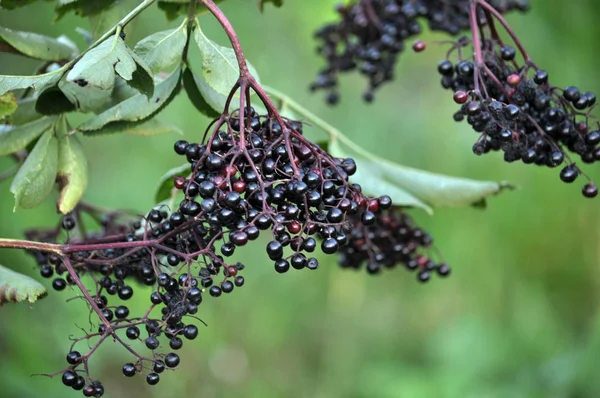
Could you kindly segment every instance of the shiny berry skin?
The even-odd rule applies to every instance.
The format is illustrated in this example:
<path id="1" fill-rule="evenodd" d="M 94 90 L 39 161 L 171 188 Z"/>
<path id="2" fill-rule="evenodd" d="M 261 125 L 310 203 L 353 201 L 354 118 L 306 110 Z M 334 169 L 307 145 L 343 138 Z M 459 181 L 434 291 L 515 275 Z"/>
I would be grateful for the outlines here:
<path id="1" fill-rule="evenodd" d="M 128 339 L 133 340 L 138 339 L 140 335 L 140 331 L 138 327 L 136 326 L 131 326 L 126 329 L 126 335 Z"/>
<path id="2" fill-rule="evenodd" d="M 163 373 L 166 367 L 164 362 L 160 360 L 158 360 L 158 361 L 154 363 L 153 368 L 152 368 L 155 373 Z"/>
<path id="3" fill-rule="evenodd" d="M 132 363 L 126 363 L 123 367 L 122 369 L 122 373 L 127 377 L 131 377 L 135 375 L 137 371 L 137 370 L 134 364 Z"/>
<path id="4" fill-rule="evenodd" d="M 64 385 L 70 387 L 74 385 L 77 381 L 78 376 L 75 372 L 71 371 L 66 371 L 62 376 L 62 381 Z"/>
<path id="5" fill-rule="evenodd" d="M 466 92 L 462 91 L 458 91 L 454 93 L 453 97 L 454 101 L 458 104 L 463 104 L 467 101 L 468 97 L 468 95 Z"/>
<path id="6" fill-rule="evenodd" d="M 146 378 L 147 383 L 150 385 L 157 385 L 160 380 L 160 376 L 156 373 L 149 373 Z"/>
<path id="7" fill-rule="evenodd" d="M 327 254 L 332 254 L 338 251 L 339 245 L 336 239 L 330 238 L 328 238 L 322 242 L 321 248 L 324 253 Z"/>
<path id="8" fill-rule="evenodd" d="M 591 183 L 589 183 L 583 186 L 582 193 L 583 195 L 588 198 L 593 198 L 597 196 L 598 192 L 598 188 L 595 184 Z"/>
<path id="9" fill-rule="evenodd" d="M 72 351 L 67 354 L 66 359 L 69 364 L 74 365 L 78 364 L 81 360 L 81 356 L 80 352 L 76 351 Z"/>
<path id="10" fill-rule="evenodd" d="M 571 183 L 575 181 L 579 174 L 579 172 L 578 168 L 574 165 L 570 165 L 566 166 L 561 170 L 560 177 L 562 181 L 567 183 Z"/>
<path id="11" fill-rule="evenodd" d="M 213 297 L 217 297 L 221 296 L 222 291 L 220 287 L 216 286 L 211 286 L 209 290 L 209 294 Z"/>
<path id="12" fill-rule="evenodd" d="M 174 149 L 176 153 L 180 155 L 184 155 L 186 154 L 186 150 L 189 144 L 187 141 L 183 140 L 178 140 L 174 145 Z"/>
<path id="13" fill-rule="evenodd" d="M 276 272 L 280 273 L 284 273 L 288 271 L 290 267 L 288 260 L 280 259 L 274 262 L 276 263 L 274 264 Z"/>
<path id="14" fill-rule="evenodd" d="M 175 353 L 168 353 L 164 359 L 164 362 L 167 367 L 172 368 L 176 367 L 180 362 L 180 360 L 179 356 Z"/>

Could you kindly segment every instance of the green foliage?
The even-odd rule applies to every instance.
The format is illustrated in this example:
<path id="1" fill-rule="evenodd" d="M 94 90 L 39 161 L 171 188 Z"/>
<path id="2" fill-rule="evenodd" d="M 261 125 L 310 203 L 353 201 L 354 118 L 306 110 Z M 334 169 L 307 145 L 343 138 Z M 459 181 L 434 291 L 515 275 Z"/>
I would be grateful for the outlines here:
<path id="1" fill-rule="evenodd" d="M 55 10 L 56 10 L 56 20 L 60 19 L 69 12 L 74 12 L 77 16 L 86 17 L 96 15 L 110 8 L 117 0 L 58 0 Z"/>
<path id="2" fill-rule="evenodd" d="M 60 212 L 64 214 L 70 213 L 78 203 L 84 194 L 88 181 L 88 169 L 87 160 L 81 144 L 76 136 L 69 136 L 65 134 L 60 136 L 59 140 L 58 155 L 58 169 L 57 180 L 60 191 L 59 197 L 57 201 L 57 207 Z M 66 129 L 65 120 L 60 127 Z"/>
<path id="3" fill-rule="evenodd" d="M 58 169 L 58 139 L 54 136 L 54 131 L 50 130 L 45 132 L 40 138 L 13 180 L 10 189 L 15 198 L 14 212 L 19 208 L 28 209 L 32 208 L 43 202 L 46 197 L 50 194 L 54 185 Z"/>
<path id="4" fill-rule="evenodd" d="M 195 77 L 196 84 L 202 96 L 215 111 L 222 112 L 232 88 L 237 82 L 239 75 L 239 69 L 236 57 L 233 49 L 219 45 L 205 36 L 199 25 L 195 28 L 194 39 L 202 58 L 202 73 Z M 248 69 L 254 78 L 259 81 L 258 71 L 248 62 Z M 239 106 L 239 94 L 236 95 L 237 102 L 232 101 L 232 110 Z"/>
<path id="5" fill-rule="evenodd" d="M 142 93 L 150 97 L 154 91 L 152 73 L 144 63 L 124 42 L 118 35 L 113 35 L 95 48 L 87 52 L 73 67 L 67 75 L 59 84 L 61 90 L 71 102 L 75 104 L 76 108 L 84 112 L 96 110 L 110 99 L 114 86 L 116 74 Z"/>
<path id="6" fill-rule="evenodd" d="M 149 119 L 166 107 L 178 93 L 181 87 L 181 69 L 178 68 L 162 81 L 156 83 L 154 94 L 150 99 L 140 93 L 133 96 L 110 108 L 77 127 L 77 130 L 92 135 L 102 134 L 112 132 L 121 132 L 130 127 L 136 124 L 141 123 Z"/>
<path id="7" fill-rule="evenodd" d="M 18 273 L 0 265 L 0 306 L 7 302 L 14 303 L 22 302 L 26 300 L 31 304 L 47 295 L 47 291 L 43 285 L 32 278 L 28 276 Z"/>
<path id="8" fill-rule="evenodd" d="M 206 89 L 205 83 L 188 68 L 186 68 L 183 73 L 183 84 L 188 97 L 197 110 L 207 117 L 216 118 L 221 114 L 216 110 L 207 102 L 199 88 L 201 86 Z"/>
<path id="9" fill-rule="evenodd" d="M 353 145 L 343 147 L 338 138 L 332 138 L 329 143 L 328 150 L 331 155 L 344 158 L 349 157 L 355 160 L 358 169 L 351 180 L 360 182 L 363 191 L 370 195 L 375 196 L 384 191 L 392 198 L 394 205 L 420 208 L 432 214 L 434 207 L 462 207 L 472 205 L 481 205 L 485 203 L 485 198 L 499 193 L 510 185 L 506 183 L 499 183 L 491 181 L 479 181 L 442 175 L 407 167 L 391 162 Z"/>
<path id="10" fill-rule="evenodd" d="M 190 5 L 190 1 L 186 0 L 158 0 L 158 8 L 164 12 L 166 16 L 169 21 L 175 20 L 177 18 L 182 15 L 187 15 L 189 10 Z M 202 5 L 198 3 L 194 6 L 196 6 L 196 13 L 199 14 L 207 12 L 206 8 Z M 214 0 L 216 4 L 220 3 L 225 0 Z"/>
<path id="11" fill-rule="evenodd" d="M 18 31 L 5 28 L 0 26 L 0 43 L 6 43 L 19 53 L 29 57 L 46 61 L 53 61 L 68 60 L 74 57 L 78 51 L 76 46 L 69 40 L 66 37 L 62 36 L 57 39 L 35 33 Z"/>
<path id="12" fill-rule="evenodd" d="M 0 156 L 10 154 L 25 148 L 30 143 L 52 127 L 55 118 L 46 117 L 18 126 L 4 125 L 0 125 Z"/>
<path id="13" fill-rule="evenodd" d="M 165 70 L 171 67 L 182 59 L 182 55 L 187 41 L 187 19 L 178 28 L 155 33 L 139 41 L 134 47 L 134 51 L 145 63 L 150 71 L 157 73 Z"/>

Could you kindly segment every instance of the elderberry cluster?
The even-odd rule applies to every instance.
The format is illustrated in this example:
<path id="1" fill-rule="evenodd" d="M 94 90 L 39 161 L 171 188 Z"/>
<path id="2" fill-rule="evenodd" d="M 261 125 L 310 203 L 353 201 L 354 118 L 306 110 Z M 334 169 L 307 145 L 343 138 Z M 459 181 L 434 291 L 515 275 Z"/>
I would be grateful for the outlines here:
<path id="1" fill-rule="evenodd" d="M 588 125 L 589 113 L 597 101 L 593 92 L 581 92 L 577 87 L 571 86 L 561 89 L 550 84 L 547 72 L 527 64 L 519 65 L 516 60 L 516 50 L 510 46 L 500 46 L 496 41 L 488 40 L 482 45 L 485 63 L 477 68 L 472 61 L 461 60 L 454 64 L 447 59 L 438 64 L 438 71 L 442 76 L 441 83 L 443 87 L 454 92 L 454 100 L 462 107 L 453 115 L 456 121 L 466 120 L 480 136 L 473 147 L 473 152 L 478 155 L 499 150 L 503 151 L 505 161 L 512 162 L 520 160 L 524 163 L 552 167 L 564 165 L 560 173 L 561 181 L 573 183 L 582 172 L 566 151 L 579 155 L 583 163 L 593 163 L 600 160 L 600 126 L 596 121 L 593 126 Z M 597 196 L 597 186 L 588 181 L 581 190 L 585 197 Z"/>
<path id="2" fill-rule="evenodd" d="M 55 252 L 29 251 L 37 259 L 42 277 L 51 278 L 55 290 L 78 289 L 90 307 L 91 318 L 98 324 L 83 337 L 74 338 L 67 360 L 68 366 L 60 372 L 64 384 L 89 396 L 102 396 L 104 391 L 101 382 L 90 377 L 89 359 L 102 342 L 109 339 L 118 342 L 132 354 L 133 360 L 124 364 L 121 372 L 126 376 L 143 375 L 150 386 L 157 384 L 164 369 L 177 367 L 180 359 L 176 351 L 181 349 L 185 340 L 195 339 L 198 334 L 195 315 L 206 293 L 216 298 L 244 285 L 245 279 L 239 274 L 245 267 L 243 263 L 227 261 L 239 247 L 257 239 L 262 231 L 268 231 L 269 239 L 266 250 L 276 272 L 282 273 L 291 269 L 317 269 L 320 263 L 311 254 L 318 248 L 326 254 L 334 254 L 353 240 L 354 229 L 372 227 L 393 204 L 387 195 L 372 200 L 363 195 L 359 185 L 349 183 L 348 178 L 356 172 L 356 163 L 351 159 L 334 158 L 303 137 L 301 123 L 274 116 L 260 116 L 249 106 L 242 117 L 240 110 L 223 115 L 214 122 L 212 131 L 202 143 L 176 142 L 173 149 L 190 163 L 189 174 L 173 178 L 173 201 L 179 192 L 184 197 L 173 209 L 158 205 L 142 217 L 133 217 L 120 212 L 106 212 L 83 203 L 62 220 L 61 228 L 27 233 L 29 239 L 49 243 L 65 242 Z M 133 314 L 127 304 L 140 284 L 154 287 L 148 297 L 150 308 L 142 314 Z M 131 349 L 127 341 L 143 342 L 152 355 L 143 355 Z M 95 228 L 83 223 L 84 218 L 97 221 Z M 91 289 L 81 282 L 85 276 L 92 280 Z M 86 352 L 76 350 L 78 344 L 89 347 Z"/>
<path id="3" fill-rule="evenodd" d="M 341 255 L 339 261 L 340 266 L 346 268 L 359 268 L 365 265 L 366 271 L 371 274 L 379 273 L 383 269 L 391 269 L 402 263 L 409 270 L 413 271 L 418 270 L 417 276 L 419 281 L 424 282 L 429 280 L 433 271 L 443 277 L 449 275 L 450 269 L 446 263 L 437 263 L 426 255 L 426 250 L 431 247 L 433 240 L 431 236 L 416 226 L 411 218 L 399 208 L 391 208 L 386 211 L 377 213 L 375 222 L 370 226 L 361 225 L 358 219 L 353 219 L 355 223 L 349 238 L 349 243 L 341 249 Z"/>
<path id="4" fill-rule="evenodd" d="M 384 83 L 394 78 L 394 69 L 399 55 L 405 48 L 405 41 L 422 33 L 421 20 L 425 20 L 431 30 L 444 32 L 454 35 L 469 27 L 469 7 L 471 0 L 446 1 L 442 0 L 361 0 L 356 3 L 346 6 L 340 6 L 336 8 L 341 20 L 324 26 L 317 31 L 315 36 L 319 43 L 316 51 L 327 61 L 327 66 L 320 71 L 318 76 L 311 86 L 311 90 L 323 89 L 327 91 L 327 103 L 334 104 L 339 101 L 338 87 L 338 74 L 357 70 L 368 79 L 368 86 L 362 98 L 369 103 L 374 99 L 373 92 Z M 528 9 L 527 1 L 503 0 L 488 0 L 489 5 L 502 13 L 515 9 L 523 11 Z M 425 49 L 424 42 L 416 42 L 412 49 L 418 52 Z M 477 17 L 485 22 L 486 16 L 482 11 Z"/>
<path id="5" fill-rule="evenodd" d="M 315 269 L 319 266 L 317 259 L 311 255 L 319 245 L 316 239 L 321 239 L 320 248 L 325 254 L 332 254 L 347 243 L 347 234 L 352 229 L 347 217 L 356 216 L 367 225 L 373 222 L 378 202 L 388 203 L 387 199 L 367 199 L 361 192 L 360 186 L 348 183 L 348 177 L 356 172 L 356 163 L 351 159 L 332 159 L 316 145 L 302 138 L 302 123 L 285 121 L 258 115 L 252 108 L 247 108 L 245 124 L 250 128 L 245 134 L 240 134 L 240 120 L 235 115 L 216 129 L 204 145 L 180 141 L 175 144 L 175 152 L 186 157 L 192 168 L 189 178 L 177 178 L 174 185 L 185 193 L 185 198 L 179 210 L 183 216 L 204 217 L 209 231 L 222 234 L 224 241 L 220 249 L 222 256 L 229 257 L 239 247 L 258 237 L 261 231 L 269 231 L 272 240 L 267 244 L 266 251 L 277 272 L 286 272 L 290 267 Z M 291 250 L 287 256 L 284 249 L 289 246 Z M 391 206 L 391 202 L 380 206 Z"/>

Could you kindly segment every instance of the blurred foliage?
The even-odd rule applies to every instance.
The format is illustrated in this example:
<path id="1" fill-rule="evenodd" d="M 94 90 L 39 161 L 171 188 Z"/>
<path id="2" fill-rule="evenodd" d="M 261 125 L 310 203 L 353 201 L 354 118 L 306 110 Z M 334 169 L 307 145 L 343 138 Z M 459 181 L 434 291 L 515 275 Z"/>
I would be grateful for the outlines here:
<path id="1" fill-rule="evenodd" d="M 351 397 L 466 398 L 527 397 L 577 398 L 600 396 L 600 379 L 596 376 L 600 349 L 600 214 L 598 201 L 582 199 L 579 188 L 559 182 L 558 171 L 502 162 L 501 155 L 473 156 L 470 149 L 475 137 L 468 126 L 451 121 L 455 105 L 441 90 L 435 68 L 445 51 L 433 44 L 422 54 L 403 53 L 396 82 L 383 88 L 372 106 L 360 102 L 363 81 L 355 77 L 344 78 L 341 105 L 330 109 L 306 89 L 321 64 L 314 54 L 312 31 L 333 17 L 333 1 L 313 0 L 289 1 L 281 8 L 267 7 L 261 15 L 255 1 L 229 0 L 222 5 L 239 34 L 248 56 L 267 84 L 283 90 L 374 153 L 403 164 L 464 177 L 512 181 L 522 188 L 490 200 L 487 210 L 442 209 L 432 218 L 417 210 L 412 213 L 436 237 L 437 246 L 454 269 L 451 278 L 418 285 L 414 276 L 401 269 L 375 277 L 338 269 L 333 260 L 323 261 L 320 271 L 275 274 L 262 250 L 248 248 L 241 253 L 248 265 L 246 285 L 231 296 L 205 300 L 199 314 L 208 325 L 182 356 L 181 368 L 151 388 L 142 377 L 124 380 L 120 368 L 130 359 L 122 349 L 107 343 L 92 365 L 94 374 L 104 381 L 108 397 Z M 64 368 L 69 335 L 88 325 L 83 301 L 67 302 L 69 293 L 53 293 L 30 308 L 25 304 L 6 306 L 0 310 L 0 397 L 78 397 L 82 394 L 63 387 L 60 381 L 32 375 Z M 573 84 L 600 94 L 600 76 L 597 72 L 600 28 L 596 21 L 600 6 L 596 0 L 569 2 L 531 0 L 530 14 L 508 17 L 537 64 L 548 70 L 555 85 Z M 96 204 L 145 211 L 153 204 L 153 194 L 161 174 L 180 163 L 171 148 L 178 135 L 152 136 L 114 135 L 81 139 L 90 162 L 90 178 L 85 200 Z M 74 29 L 89 26 L 69 13 L 53 25 L 52 5 L 41 1 L 16 11 L 0 12 L 0 25 L 55 36 L 66 34 L 83 47 L 84 40 Z M 0 182 L 0 237 L 20 238 L 25 228 L 58 223 L 52 199 L 33 210 L 13 213 L 8 181 Z M 160 116 L 161 121 L 178 126 L 189 140 L 199 140 L 208 122 L 182 94 Z M 178 21 L 168 23 L 156 7 L 143 14 L 133 29 L 126 30 L 130 45 L 158 29 L 176 28 Z M 38 278 L 33 261 L 22 252 L 0 251 L 0 263 Z M 37 62 L 1 54 L 0 74 L 35 70 Z M 216 22 L 206 15 L 200 20 L 206 35 L 225 45 L 226 41 Z M 131 306 L 146 306 L 147 299 L 139 288 Z M 12 159 L 0 158 L 0 171 L 12 167 Z M 587 166 L 590 176 L 600 181 L 600 173 Z"/>

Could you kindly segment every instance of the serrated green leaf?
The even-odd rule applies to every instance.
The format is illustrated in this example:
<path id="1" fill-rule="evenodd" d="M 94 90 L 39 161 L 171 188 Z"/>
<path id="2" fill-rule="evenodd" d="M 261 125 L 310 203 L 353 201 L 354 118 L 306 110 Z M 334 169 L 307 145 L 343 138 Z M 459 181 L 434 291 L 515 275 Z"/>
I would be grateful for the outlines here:
<path id="1" fill-rule="evenodd" d="M 4 42 L 11 46 L 21 54 L 29 57 L 46 61 L 53 61 L 68 60 L 74 57 L 77 53 L 77 49 L 63 38 L 62 40 L 30 32 L 19 31 L 6 28 L 0 26 L 0 42 Z"/>
<path id="2" fill-rule="evenodd" d="M 196 81 L 199 89 L 205 99 L 216 111 L 221 112 L 226 102 L 228 96 L 232 88 L 236 83 L 239 77 L 239 69 L 233 49 L 221 46 L 206 37 L 198 25 L 194 34 L 195 41 L 202 56 L 202 73 Z M 259 77 L 255 68 L 248 62 L 248 69 L 254 78 L 259 82 Z M 239 98 L 239 93 L 237 93 L 235 98 Z"/>
<path id="3" fill-rule="evenodd" d="M 47 291 L 43 285 L 29 276 L 21 274 L 0 265 L 0 306 L 8 302 L 13 303 L 22 302 L 26 300 L 31 304 L 47 295 Z"/>
<path id="4" fill-rule="evenodd" d="M 165 70 L 172 66 L 176 63 L 181 61 L 184 48 L 187 41 L 187 35 L 186 22 L 175 29 L 168 30 L 155 33 L 139 41 L 135 46 L 133 50 L 146 64 L 151 71 L 155 73 Z"/>
<path id="5" fill-rule="evenodd" d="M 264 5 L 268 3 L 270 3 L 274 5 L 276 7 L 281 7 L 283 4 L 283 0 L 259 0 L 259 7 L 261 12 L 264 11 Z"/>
<path id="6" fill-rule="evenodd" d="M 434 207 L 461 207 L 481 204 L 488 196 L 497 194 L 511 185 L 490 181 L 480 181 L 437 174 L 400 165 L 367 153 L 363 150 L 357 151 L 343 149 L 338 139 L 332 139 L 329 144 L 329 152 L 332 156 L 345 158 L 350 157 L 356 161 L 357 171 L 350 179 L 360 184 L 366 194 L 373 196 L 386 194 L 391 197 L 395 205 L 402 206 L 419 207 L 432 214 Z"/>
<path id="7" fill-rule="evenodd" d="M 9 92 L 2 95 L 0 95 L 0 120 L 14 113 L 18 107 L 18 104 L 14 94 Z"/>
<path id="8" fill-rule="evenodd" d="M 29 209 L 39 205 L 49 195 L 53 188 L 58 170 L 58 141 L 54 135 L 54 132 L 51 130 L 44 133 L 38 141 L 13 180 L 10 190 L 15 196 L 15 201 L 14 212 L 19 208 Z"/>
<path id="9" fill-rule="evenodd" d="M 95 117 L 80 125 L 77 129 L 87 134 L 100 134 L 114 132 L 121 132 L 147 120 L 159 112 L 166 107 L 179 91 L 181 84 L 181 69 L 177 69 L 170 74 L 166 79 L 161 82 L 156 84 L 155 89 L 154 96 L 149 99 L 145 96 L 141 94 L 137 94 L 110 108 Z"/>
<path id="10" fill-rule="evenodd" d="M 60 194 L 57 200 L 57 208 L 63 214 L 67 214 L 71 212 L 80 200 L 87 187 L 88 169 L 87 160 L 81 144 L 75 135 L 68 136 L 66 130 L 59 140 L 59 162 L 57 180 L 60 190 Z"/>
<path id="11" fill-rule="evenodd" d="M 207 101 L 204 97 L 200 90 L 198 85 L 197 78 L 189 68 L 186 68 L 183 74 L 183 85 L 188 97 L 192 103 L 200 112 L 206 116 L 211 118 L 215 118 L 219 116 L 219 112 L 216 111 Z"/>
<path id="12" fill-rule="evenodd" d="M 169 199 L 171 191 L 173 188 L 173 181 L 174 177 L 180 176 L 187 177 L 191 172 L 189 163 L 187 163 L 172 169 L 168 171 L 160 178 L 159 182 L 158 187 L 155 194 L 155 203 L 159 203 L 168 199 Z"/>
<path id="13" fill-rule="evenodd" d="M 139 75 L 134 83 L 146 94 L 150 94 L 152 87 L 148 82 L 151 78 L 151 74 L 140 59 L 128 48 L 120 37 L 113 35 L 83 56 L 73 67 L 66 77 L 60 81 L 59 87 L 71 102 L 75 104 L 77 109 L 84 111 L 96 111 L 109 100 L 113 89 L 116 74 L 127 81 L 132 81 L 134 77 L 134 72 L 138 71 Z"/>
<path id="14" fill-rule="evenodd" d="M 65 66 L 51 72 L 43 74 L 31 76 L 20 76 L 0 75 L 0 95 L 12 90 L 28 88 L 32 88 L 36 91 L 39 91 L 51 86 L 56 85 L 67 70 L 67 64 Z"/>
<path id="15" fill-rule="evenodd" d="M 174 134 L 183 135 L 183 131 L 177 127 L 173 125 L 163 122 L 155 118 L 152 118 L 147 121 L 137 125 L 125 131 L 126 133 L 134 135 L 147 136 L 152 136 L 164 134 Z"/>
<path id="16" fill-rule="evenodd" d="M 76 107 L 59 88 L 57 85 L 46 89 L 38 96 L 34 110 L 41 115 L 56 115 L 76 110 Z"/>
<path id="17" fill-rule="evenodd" d="M 4 125 L 0 125 L 0 156 L 11 154 L 26 147 L 30 143 L 50 128 L 54 122 L 54 118 L 50 117 L 46 117 L 41 119 L 18 126 Z"/>
<path id="18" fill-rule="evenodd" d="M 56 17 L 56 21 L 62 18 L 66 13 L 72 12 L 81 17 L 86 17 L 97 14 L 111 7 L 116 0 L 59 0 L 55 9 Z"/>

